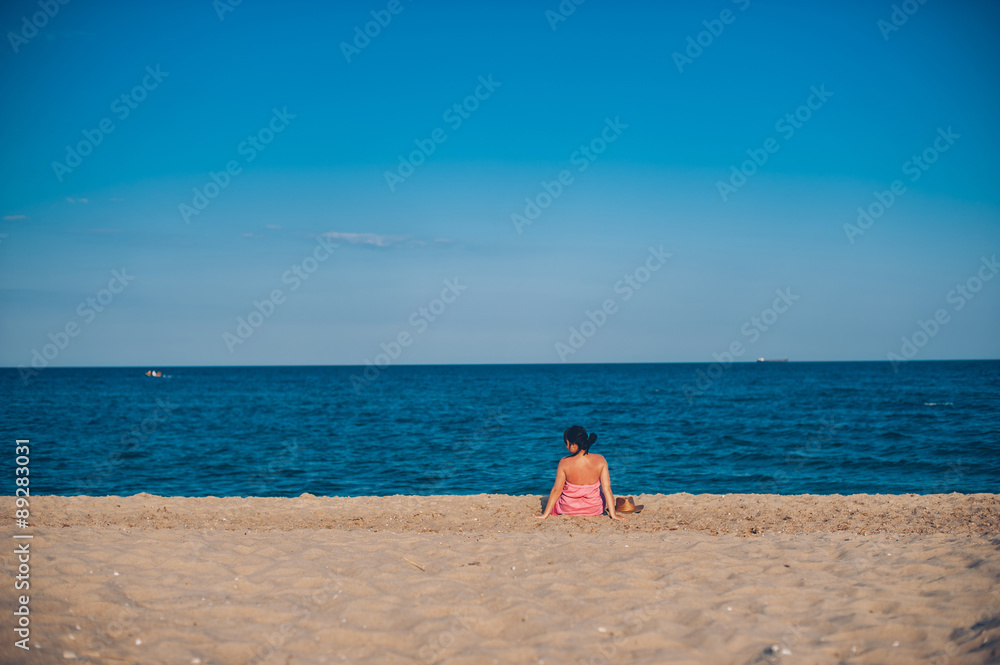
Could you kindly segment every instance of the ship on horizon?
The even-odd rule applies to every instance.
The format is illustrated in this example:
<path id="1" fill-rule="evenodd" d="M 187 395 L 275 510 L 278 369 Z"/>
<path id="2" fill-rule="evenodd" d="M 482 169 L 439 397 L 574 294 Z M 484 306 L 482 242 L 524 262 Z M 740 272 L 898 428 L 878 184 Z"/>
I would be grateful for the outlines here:
<path id="1" fill-rule="evenodd" d="M 757 361 L 758 363 L 765 362 L 778 362 L 776 363 L 788 362 L 788 358 L 776 359 L 766 359 L 763 357 L 758 357 Z"/>

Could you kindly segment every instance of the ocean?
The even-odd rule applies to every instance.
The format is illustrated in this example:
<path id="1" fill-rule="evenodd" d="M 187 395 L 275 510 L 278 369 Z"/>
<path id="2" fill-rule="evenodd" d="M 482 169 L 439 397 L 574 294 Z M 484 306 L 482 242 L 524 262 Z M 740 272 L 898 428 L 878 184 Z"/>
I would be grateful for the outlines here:
<path id="1" fill-rule="evenodd" d="M 395 366 L 364 376 L 360 367 L 161 367 L 164 377 L 146 377 L 146 368 L 47 368 L 25 384 L 16 369 L 0 369 L 0 418 L 8 452 L 0 460 L 13 495 L 16 439 L 29 439 L 31 494 L 81 495 L 294 496 L 306 493 L 322 496 L 414 494 L 546 494 L 551 487 L 565 428 L 578 424 L 599 435 L 592 450 L 607 457 L 615 494 L 656 493 L 899 494 L 1000 492 L 1000 361 L 909 362 L 894 368 L 887 362 L 817 362 L 706 364 L 623 364 Z"/>

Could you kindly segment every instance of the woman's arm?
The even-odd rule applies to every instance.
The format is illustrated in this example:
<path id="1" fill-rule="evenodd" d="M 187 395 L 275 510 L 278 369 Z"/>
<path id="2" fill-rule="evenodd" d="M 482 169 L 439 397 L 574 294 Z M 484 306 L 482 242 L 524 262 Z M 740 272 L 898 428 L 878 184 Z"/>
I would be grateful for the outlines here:
<path id="1" fill-rule="evenodd" d="M 557 471 L 555 482 L 549 496 L 547 504 L 542 515 L 536 515 L 535 518 L 544 519 L 549 516 L 561 494 L 566 481 L 565 469 L 560 461 Z"/>
<path id="2" fill-rule="evenodd" d="M 626 517 L 616 515 L 615 510 L 615 501 L 610 486 L 610 480 L 608 467 L 606 462 L 601 473 L 600 483 L 605 499 L 606 507 L 611 518 L 627 521 Z"/>

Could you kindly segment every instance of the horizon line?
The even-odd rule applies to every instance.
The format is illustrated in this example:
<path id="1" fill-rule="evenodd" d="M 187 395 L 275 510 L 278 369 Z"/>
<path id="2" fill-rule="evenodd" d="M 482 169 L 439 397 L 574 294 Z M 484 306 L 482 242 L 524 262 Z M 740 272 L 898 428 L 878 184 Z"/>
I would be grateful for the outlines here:
<path id="1" fill-rule="evenodd" d="M 720 364 L 718 360 L 708 361 L 647 361 L 625 362 L 531 362 L 509 363 L 498 362 L 460 363 L 393 363 L 377 369 L 384 370 L 394 367 L 448 367 L 509 366 L 580 366 L 603 365 L 703 365 Z M 31 369 L 39 372 L 45 369 L 128 369 L 193 368 L 253 368 L 276 367 L 324 367 L 365 368 L 371 366 L 364 364 L 277 364 L 219 365 L 197 364 L 191 365 L 98 365 L 47 366 L 42 368 L 22 366 L 3 366 L 0 370 L 10 370 Z M 765 358 L 763 362 L 756 360 L 733 360 L 725 365 L 744 364 L 750 365 L 765 364 L 872 363 L 893 363 L 889 360 L 809 360 L 769 359 Z M 1000 358 L 962 358 L 960 359 L 912 359 L 899 364 L 946 362 L 1000 362 Z"/>

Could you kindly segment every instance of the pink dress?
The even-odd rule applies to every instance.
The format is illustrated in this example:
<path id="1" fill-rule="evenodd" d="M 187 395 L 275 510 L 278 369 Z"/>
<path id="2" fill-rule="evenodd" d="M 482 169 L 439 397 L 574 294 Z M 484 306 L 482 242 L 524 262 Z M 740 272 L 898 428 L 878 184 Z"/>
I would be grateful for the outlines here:
<path id="1" fill-rule="evenodd" d="M 552 514 L 557 515 L 571 515 L 598 516 L 603 514 L 605 508 L 603 495 L 601 491 L 600 482 L 588 485 L 577 485 L 567 482 L 564 485 L 562 492 L 553 509 Z"/>

